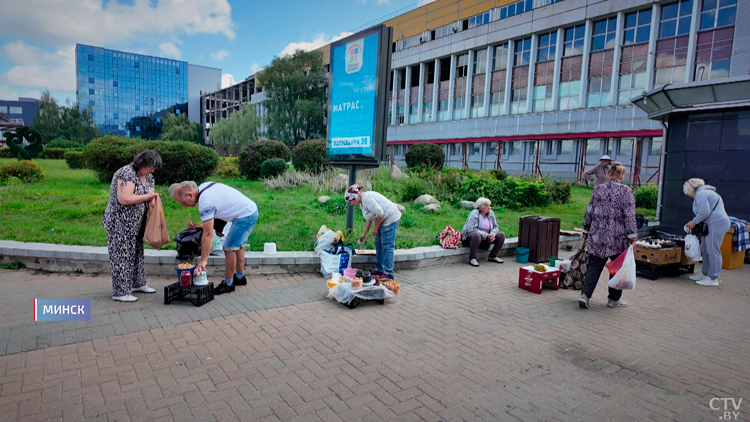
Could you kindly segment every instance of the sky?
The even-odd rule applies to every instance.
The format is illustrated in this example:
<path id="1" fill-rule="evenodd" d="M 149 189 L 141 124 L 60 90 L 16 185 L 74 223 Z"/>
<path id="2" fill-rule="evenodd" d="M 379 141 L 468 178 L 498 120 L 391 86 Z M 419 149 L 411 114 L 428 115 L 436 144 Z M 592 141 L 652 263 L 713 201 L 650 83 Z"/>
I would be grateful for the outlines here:
<path id="1" fill-rule="evenodd" d="M 274 57 L 314 46 L 348 35 L 348 31 L 417 2 L 415 0 L 101 0 L 4 0 L 0 17 L 0 100 L 16 100 L 19 96 L 38 98 L 46 88 L 60 102 L 75 100 L 75 44 L 79 43 L 136 53 L 182 60 L 192 64 L 223 69 L 222 85 L 228 86 L 232 80 L 239 81 L 268 65 Z M 435 0 L 419 0 L 426 4 Z"/>

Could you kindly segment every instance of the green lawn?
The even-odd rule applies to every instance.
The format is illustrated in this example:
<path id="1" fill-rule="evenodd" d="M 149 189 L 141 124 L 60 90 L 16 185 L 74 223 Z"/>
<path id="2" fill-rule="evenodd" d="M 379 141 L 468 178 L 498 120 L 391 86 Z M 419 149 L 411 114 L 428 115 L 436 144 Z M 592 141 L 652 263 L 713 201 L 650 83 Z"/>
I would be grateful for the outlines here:
<path id="1" fill-rule="evenodd" d="M 101 225 L 102 216 L 108 200 L 109 185 L 98 182 L 93 172 L 86 170 L 70 170 L 63 160 L 36 160 L 46 172 L 47 181 L 34 184 L 7 184 L 0 187 L 0 239 L 75 245 L 106 246 L 106 234 Z M 236 179 L 215 179 L 240 190 L 257 203 L 260 210 L 260 219 L 250 239 L 251 250 L 262 251 L 264 242 L 276 242 L 278 250 L 312 250 L 316 232 L 323 223 L 335 230 L 345 228 L 345 215 L 330 214 L 314 201 L 321 194 L 308 187 L 284 191 L 267 191 L 262 183 Z M 469 211 L 444 204 L 442 212 L 429 214 L 410 204 L 402 203 L 407 209 L 402 219 L 397 238 L 397 248 L 407 248 L 437 244 L 436 235 L 447 225 L 460 230 Z M 581 228 L 584 213 L 591 193 L 590 189 L 574 187 L 572 201 L 568 204 L 517 212 L 495 208 L 501 229 L 510 237 L 518 235 L 518 217 L 531 214 L 560 217 L 563 229 Z M 184 208 L 167 196 L 166 186 L 158 186 L 157 191 L 162 194 L 168 229 L 171 236 L 187 227 L 188 221 L 199 222 L 197 208 Z M 373 182 L 373 189 L 395 200 L 395 185 L 387 176 L 388 172 L 386 168 Z M 354 235 L 361 235 L 365 224 L 360 211 L 356 209 Z M 375 248 L 370 236 L 364 247 Z M 654 215 L 653 211 L 637 210 L 645 215 Z M 344 192 L 335 192 L 330 196 L 341 196 Z M 174 242 L 164 249 L 174 249 Z M 12 160 L 3 159 L 0 164 Z M 353 235 L 350 240 L 357 242 Z"/>

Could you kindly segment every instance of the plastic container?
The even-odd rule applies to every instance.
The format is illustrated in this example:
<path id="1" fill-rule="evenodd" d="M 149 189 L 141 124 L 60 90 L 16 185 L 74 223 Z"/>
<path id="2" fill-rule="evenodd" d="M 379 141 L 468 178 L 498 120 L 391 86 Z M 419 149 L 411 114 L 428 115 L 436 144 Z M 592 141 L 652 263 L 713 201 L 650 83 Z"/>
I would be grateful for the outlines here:
<path id="1" fill-rule="evenodd" d="M 193 285 L 198 286 L 204 286 L 208 285 L 209 281 L 208 281 L 206 272 L 202 272 L 198 273 L 194 273 L 193 284 Z"/>
<path id="2" fill-rule="evenodd" d="M 182 273 L 184 272 L 188 272 L 190 273 L 191 281 L 196 267 L 194 266 L 190 268 L 186 269 L 180 269 L 180 268 L 176 266 L 175 269 L 177 273 L 178 281 L 181 280 Z"/>
<path id="3" fill-rule="evenodd" d="M 174 301 L 180 301 L 191 302 L 194 306 L 199 307 L 213 300 L 214 296 L 214 285 L 210 282 L 205 286 L 180 287 L 180 283 L 178 282 L 164 287 L 164 305 L 168 304 Z"/>
<path id="4" fill-rule="evenodd" d="M 352 279 L 356 276 L 358 270 L 356 269 L 345 269 L 343 275 L 345 278 Z"/>
<path id="5" fill-rule="evenodd" d="M 270 243 L 264 243 L 264 249 L 263 254 L 276 254 L 277 250 L 276 245 L 276 243 L 268 242 Z"/>
<path id="6" fill-rule="evenodd" d="M 516 250 L 516 261 L 520 263 L 528 263 L 529 261 L 529 255 L 531 250 L 529 248 L 523 247 L 517 247 Z"/>
<path id="7" fill-rule="evenodd" d="M 549 266 L 552 267 L 556 267 L 555 262 L 558 261 L 563 261 L 563 259 L 559 258 L 550 258 L 549 262 Z"/>

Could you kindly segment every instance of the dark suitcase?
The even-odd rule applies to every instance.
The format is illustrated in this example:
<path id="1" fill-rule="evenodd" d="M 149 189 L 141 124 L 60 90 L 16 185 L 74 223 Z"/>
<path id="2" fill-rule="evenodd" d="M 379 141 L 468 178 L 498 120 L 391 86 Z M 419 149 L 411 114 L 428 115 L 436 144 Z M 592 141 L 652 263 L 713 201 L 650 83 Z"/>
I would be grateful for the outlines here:
<path id="1" fill-rule="evenodd" d="M 560 219 L 530 215 L 519 218 L 519 229 L 518 246 L 529 248 L 530 250 L 529 260 L 533 262 L 545 262 L 557 257 L 559 245 Z"/>

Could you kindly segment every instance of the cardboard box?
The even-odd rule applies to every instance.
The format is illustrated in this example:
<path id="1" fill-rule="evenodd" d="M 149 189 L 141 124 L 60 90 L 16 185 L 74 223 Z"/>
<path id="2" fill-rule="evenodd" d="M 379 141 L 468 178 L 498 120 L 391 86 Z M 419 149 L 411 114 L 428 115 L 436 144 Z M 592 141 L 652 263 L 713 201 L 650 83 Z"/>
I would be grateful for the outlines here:
<path id="1" fill-rule="evenodd" d="M 635 260 L 640 261 L 647 262 L 652 264 L 661 265 L 680 263 L 683 252 L 682 253 L 682 248 L 676 247 L 677 248 L 654 249 L 641 247 L 635 244 L 634 248 Z"/>
<path id="2" fill-rule="evenodd" d="M 561 271 L 545 265 L 546 271 L 545 273 L 535 272 L 532 266 L 523 267 L 519 269 L 519 287 L 537 294 L 541 294 L 543 285 L 544 286 L 557 290 L 559 289 L 559 282 Z"/>

